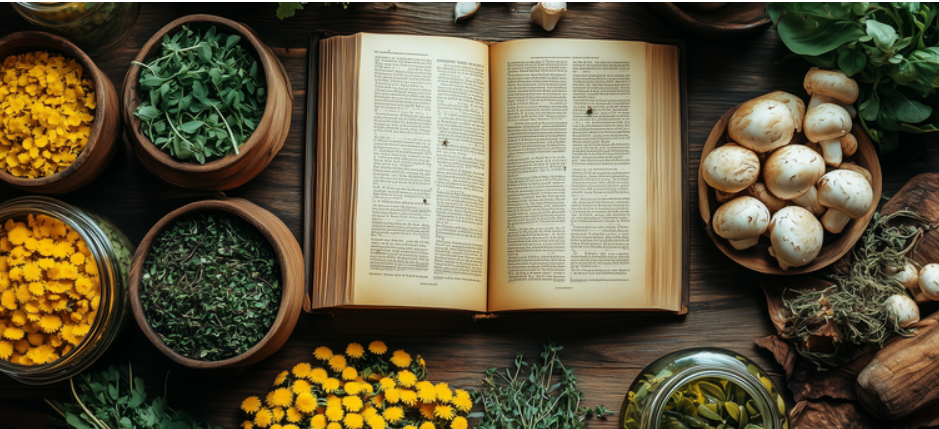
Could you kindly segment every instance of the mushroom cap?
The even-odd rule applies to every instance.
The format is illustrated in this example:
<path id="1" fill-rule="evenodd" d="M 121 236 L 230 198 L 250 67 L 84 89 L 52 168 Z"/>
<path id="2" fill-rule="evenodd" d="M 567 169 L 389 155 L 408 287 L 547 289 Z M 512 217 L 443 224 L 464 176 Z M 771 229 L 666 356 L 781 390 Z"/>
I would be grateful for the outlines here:
<path id="1" fill-rule="evenodd" d="M 904 294 L 898 294 L 892 296 L 885 301 L 885 306 L 900 327 L 907 327 L 919 321 L 920 317 L 919 311 L 915 301 Z"/>
<path id="2" fill-rule="evenodd" d="M 768 227 L 770 219 L 770 212 L 762 202 L 755 198 L 747 196 L 740 196 L 720 206 L 713 216 L 712 225 L 715 233 L 724 238 L 732 240 L 743 239 L 761 235 L 765 232 Z"/>
<path id="3" fill-rule="evenodd" d="M 702 175 L 707 184 L 719 191 L 735 193 L 741 191 L 756 182 L 760 169 L 760 163 L 756 153 L 746 148 L 738 146 L 725 146 L 714 149 L 709 153 L 702 163 Z"/>
<path id="4" fill-rule="evenodd" d="M 919 273 L 919 285 L 922 293 L 931 300 L 939 300 L 939 264 L 932 263 L 924 266 Z"/>
<path id="5" fill-rule="evenodd" d="M 776 212 L 772 217 L 769 228 L 771 241 L 776 257 L 785 261 L 789 266 L 796 267 L 804 266 L 815 259 L 822 247 L 824 235 L 824 230 L 818 219 L 807 210 L 798 206 L 788 206 Z"/>
<path id="6" fill-rule="evenodd" d="M 854 220 L 866 214 L 873 204 L 873 192 L 870 184 L 864 176 L 855 171 L 839 169 L 826 174 L 817 182 L 818 202 L 825 206 L 843 212 Z"/>
<path id="7" fill-rule="evenodd" d="M 785 145 L 790 142 L 795 131 L 794 117 L 785 103 L 768 98 L 760 97 L 746 102 L 741 105 L 731 118 L 728 124 L 728 131 L 730 138 L 743 146 L 760 153 L 767 152 Z"/>
<path id="8" fill-rule="evenodd" d="M 784 200 L 790 200 L 806 192 L 815 185 L 818 180 L 825 174 L 825 163 L 823 159 L 818 153 L 803 145 L 789 145 L 774 151 L 765 162 L 763 176 L 766 187 L 777 197 Z"/>
<path id="9" fill-rule="evenodd" d="M 818 93 L 835 98 L 844 103 L 849 104 L 853 103 L 857 100 L 859 92 L 858 86 L 855 80 L 849 77 L 844 73 L 838 70 L 823 70 L 813 66 L 806 75 L 804 81 L 804 88 L 810 96 Z"/>
<path id="10" fill-rule="evenodd" d="M 804 115 L 806 111 L 806 105 L 802 99 L 790 93 L 783 91 L 774 91 L 759 97 L 775 100 L 784 103 L 790 111 L 793 117 L 794 125 L 795 132 L 801 132 Z"/>
<path id="11" fill-rule="evenodd" d="M 822 103 L 807 112 L 804 119 L 804 127 L 805 135 L 810 141 L 817 142 L 839 138 L 850 132 L 852 127 L 852 121 L 849 113 L 841 106 L 831 103 Z"/>

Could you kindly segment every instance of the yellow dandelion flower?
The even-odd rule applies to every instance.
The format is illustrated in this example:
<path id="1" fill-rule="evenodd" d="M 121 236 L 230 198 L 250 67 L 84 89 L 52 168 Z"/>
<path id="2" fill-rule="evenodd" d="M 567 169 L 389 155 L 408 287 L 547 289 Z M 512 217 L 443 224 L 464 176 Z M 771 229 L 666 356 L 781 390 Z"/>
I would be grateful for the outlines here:
<path id="1" fill-rule="evenodd" d="M 36 282 L 42 279 L 43 270 L 36 261 L 31 263 L 28 263 L 23 266 L 23 278 L 28 281 L 32 282 Z"/>
<path id="2" fill-rule="evenodd" d="M 317 405 L 317 401 L 315 396 L 311 392 L 307 391 L 307 392 L 300 393 L 298 394 L 295 402 L 295 406 L 300 412 L 308 414 L 312 414 L 316 409 Z"/>
<path id="3" fill-rule="evenodd" d="M 382 393 L 380 393 L 373 396 L 369 399 L 369 402 L 373 405 L 378 406 L 382 406 L 382 405 L 384 401 L 384 397 Z"/>
<path id="4" fill-rule="evenodd" d="M 367 420 L 370 417 L 378 414 L 378 412 L 375 408 L 370 405 L 366 405 L 360 414 Z"/>
<path id="5" fill-rule="evenodd" d="M 325 413 L 326 416 L 329 421 L 336 422 L 342 420 L 345 413 L 341 407 L 331 407 L 327 406 Z"/>
<path id="6" fill-rule="evenodd" d="M 311 364 L 304 362 L 296 365 L 292 368 L 292 372 L 295 377 L 302 378 L 306 378 L 312 370 Z"/>
<path id="7" fill-rule="evenodd" d="M 341 377 L 344 380 L 354 380 L 359 377 L 358 376 L 358 372 L 354 367 L 348 366 L 342 370 Z"/>
<path id="8" fill-rule="evenodd" d="M 283 408 L 279 407 L 273 407 L 272 410 L 273 418 L 275 423 L 279 423 L 283 420 L 285 416 L 285 412 Z"/>
<path id="9" fill-rule="evenodd" d="M 346 350 L 346 354 L 351 358 L 356 359 L 361 358 L 364 354 L 365 350 L 363 346 L 359 343 L 353 342 L 348 345 Z"/>
<path id="10" fill-rule="evenodd" d="M 333 352 L 328 348 L 324 346 L 320 346 L 314 350 L 314 357 L 319 360 L 326 361 L 333 357 Z"/>
<path id="11" fill-rule="evenodd" d="M 74 253 L 69 259 L 69 260 L 73 265 L 78 266 L 83 266 L 85 262 L 85 256 L 81 253 Z"/>
<path id="12" fill-rule="evenodd" d="M 291 407 L 286 410 L 285 418 L 289 422 L 294 423 L 298 422 L 303 418 L 303 414 L 295 407 Z"/>
<path id="13" fill-rule="evenodd" d="M 327 393 L 332 393 L 339 389 L 341 384 L 340 385 L 340 380 L 330 377 L 325 380 L 322 384 L 323 390 Z"/>
<path id="14" fill-rule="evenodd" d="M 393 353 L 391 360 L 390 358 L 391 363 L 401 368 L 406 368 L 411 364 L 412 360 L 411 356 L 403 350 L 398 350 Z"/>
<path id="15" fill-rule="evenodd" d="M 472 406 L 472 400 L 468 393 L 461 391 L 466 395 L 464 396 L 461 395 L 460 390 L 457 390 L 457 394 L 455 396 L 450 402 L 455 408 L 462 412 L 467 412 Z"/>
<path id="16" fill-rule="evenodd" d="M 363 386 L 364 390 L 364 391 L 367 395 L 371 395 L 375 393 L 372 384 L 362 382 L 364 383 L 359 383 Z"/>
<path id="17" fill-rule="evenodd" d="M 14 290 L 8 289 L 0 293 L 0 303 L 5 309 L 10 310 L 14 310 L 18 308 L 18 302 Z"/>
<path id="18" fill-rule="evenodd" d="M 383 392 L 385 400 L 390 403 L 394 404 L 400 402 L 400 394 L 398 388 L 388 389 Z"/>
<path id="19" fill-rule="evenodd" d="M 48 257 L 53 255 L 53 252 L 55 248 L 55 243 L 53 239 L 48 238 L 44 238 L 39 241 L 37 250 L 40 255 Z"/>
<path id="20" fill-rule="evenodd" d="M 419 429 L 436 429 L 436 426 L 431 422 L 425 422 L 420 425 Z"/>
<path id="21" fill-rule="evenodd" d="M 468 425 L 467 419 L 466 418 L 461 416 L 456 416 L 451 423 L 450 428 L 453 429 L 467 429 Z"/>
<path id="22" fill-rule="evenodd" d="M 4 341 L 0 341 L 0 358 L 5 359 L 5 360 L 10 358 L 14 350 L 13 343 L 10 341 L 2 340 Z"/>
<path id="23" fill-rule="evenodd" d="M 33 346 L 38 346 L 44 343 L 46 339 L 46 336 L 40 333 L 31 333 L 26 336 L 29 343 Z"/>
<path id="24" fill-rule="evenodd" d="M 434 416 L 446 420 L 452 420 L 455 416 L 455 412 L 454 408 L 448 405 L 437 405 L 434 409 Z"/>
<path id="25" fill-rule="evenodd" d="M 3 338 L 14 340 L 20 340 L 24 337 L 25 333 L 23 330 L 15 327 L 7 327 L 3 332 Z"/>
<path id="26" fill-rule="evenodd" d="M 23 245 L 26 249 L 30 251 L 34 251 L 38 250 L 40 242 L 34 238 L 33 237 L 29 237 L 24 241 Z"/>
<path id="27" fill-rule="evenodd" d="M 382 415 L 384 419 L 391 423 L 396 423 L 404 417 L 404 411 L 401 407 L 397 406 L 392 406 L 394 407 L 389 407 L 385 409 Z"/>
<path id="28" fill-rule="evenodd" d="M 310 425 L 311 429 L 326 429 L 326 425 L 327 423 L 325 415 L 321 414 L 317 414 L 311 418 Z"/>
<path id="29" fill-rule="evenodd" d="M 363 391 L 365 386 L 364 383 L 353 382 L 351 381 L 344 384 L 343 388 L 347 394 L 352 395 L 357 395 Z"/>
<path id="30" fill-rule="evenodd" d="M 408 406 L 414 406 L 417 402 L 418 396 L 417 392 L 411 390 L 405 389 L 397 389 L 400 393 L 400 401 Z"/>
<path id="31" fill-rule="evenodd" d="M 16 223 L 16 226 L 11 230 L 9 230 L 9 226 L 7 227 L 8 231 L 8 238 L 10 242 L 14 245 L 20 245 L 24 244 L 27 238 L 30 238 L 31 234 L 30 230 L 24 224 L 20 223 Z"/>
<path id="32" fill-rule="evenodd" d="M 402 428 L 403 429 L 420 429 L 416 426 L 412 425 L 407 425 Z"/>
<path id="33" fill-rule="evenodd" d="M 275 423 L 270 426 L 270 429 L 283 429 L 283 428 L 280 424 L 276 423 Z"/>
<path id="34" fill-rule="evenodd" d="M 52 303 L 52 311 L 63 311 L 67 309 L 69 302 L 65 299 L 60 299 Z M 71 315 L 77 315 L 80 319 L 81 315 L 78 313 L 71 313 Z M 77 320 L 80 321 L 81 319 Z"/>
<path id="35" fill-rule="evenodd" d="M 328 395 L 326 399 L 326 407 L 341 407 L 341 398 L 336 395 Z"/>
<path id="36" fill-rule="evenodd" d="M 371 429 L 385 429 L 386 425 L 385 419 L 381 416 L 376 414 L 368 417 L 367 422 Z"/>
<path id="37" fill-rule="evenodd" d="M 253 414 L 257 412 L 262 408 L 262 404 L 258 396 L 250 396 L 242 401 L 241 408 L 245 413 L 249 414 Z"/>
<path id="38" fill-rule="evenodd" d="M 14 342 L 14 348 L 17 352 L 21 354 L 25 354 L 30 348 L 30 346 L 27 340 L 23 339 Z"/>
<path id="39" fill-rule="evenodd" d="M 312 382 L 317 384 L 321 384 L 327 380 L 328 374 L 325 369 L 317 367 L 313 369 L 310 373 L 308 377 Z"/>
<path id="40" fill-rule="evenodd" d="M 364 421 L 361 415 L 354 413 L 348 413 L 343 420 L 343 422 L 345 427 L 351 429 L 360 429 L 363 427 Z"/>
<path id="41" fill-rule="evenodd" d="M 326 429 L 343 429 L 341 424 L 337 422 L 331 422 L 327 425 Z"/>
<path id="42" fill-rule="evenodd" d="M 449 388 L 447 383 L 439 383 L 435 386 L 436 394 L 437 398 L 441 401 L 445 402 L 449 402 L 453 397 L 453 393 Z"/>
<path id="43" fill-rule="evenodd" d="M 383 377 L 379 382 L 379 389 L 380 391 L 384 391 L 396 387 L 396 383 L 393 378 L 389 377 Z"/>
<path id="44" fill-rule="evenodd" d="M 15 325 L 19 326 L 23 326 L 26 322 L 26 314 L 24 310 L 19 309 L 14 311 L 10 317 L 10 319 Z"/>
<path id="45" fill-rule="evenodd" d="M 300 429 L 297 425 L 293 424 L 287 424 L 282 427 L 282 429 Z"/>
<path id="46" fill-rule="evenodd" d="M 369 344 L 368 349 L 370 352 L 376 355 L 382 355 L 387 352 L 387 347 L 384 342 L 380 341 L 374 341 Z"/>
<path id="47" fill-rule="evenodd" d="M 90 260 L 87 260 L 84 266 L 84 270 L 86 274 L 93 275 L 97 275 L 98 273 L 98 269 L 97 264 L 93 261 L 95 260 L 88 259 Z"/>
<path id="48" fill-rule="evenodd" d="M 244 429 L 253 429 L 254 427 L 254 425 L 252 421 L 245 421 L 241 424 L 241 428 Z"/>
<path id="49" fill-rule="evenodd" d="M 262 407 L 257 413 L 254 418 L 253 421 L 255 425 L 261 428 L 267 428 L 272 424 L 273 420 L 273 413 L 270 409 Z"/>
<path id="50" fill-rule="evenodd" d="M 342 398 L 342 403 L 343 407 L 352 412 L 357 412 L 361 410 L 363 406 L 363 402 L 361 398 L 357 396 L 346 396 Z"/>
<path id="51" fill-rule="evenodd" d="M 282 372 L 278 374 L 275 378 L 273 386 L 277 386 L 281 385 L 285 382 L 288 375 L 288 371 L 282 371 Z M 77 282 L 76 285 L 77 287 Z"/>
<path id="52" fill-rule="evenodd" d="M 273 391 L 269 405 L 273 406 L 282 407 L 289 407 L 293 402 L 293 393 L 289 389 L 281 387 Z"/>
<path id="53" fill-rule="evenodd" d="M 43 315 L 39 323 L 39 325 L 43 332 L 51 333 L 57 332 L 63 323 L 61 318 L 56 315 L 46 314 L 48 315 Z"/>
<path id="54" fill-rule="evenodd" d="M 291 389 L 293 393 L 298 395 L 306 392 L 310 392 L 312 387 L 310 383 L 306 380 L 298 379 L 293 382 Z"/>
<path id="55" fill-rule="evenodd" d="M 333 371 L 337 372 L 341 372 L 347 365 L 347 361 L 343 355 L 333 355 L 329 360 L 329 364 Z"/>
<path id="56" fill-rule="evenodd" d="M 403 370 L 397 373 L 397 381 L 400 386 L 407 387 L 413 387 L 417 381 L 417 376 L 409 370 Z"/>
<path id="57" fill-rule="evenodd" d="M 434 404 L 423 404 L 419 407 L 419 411 L 423 417 L 431 421 L 434 417 L 434 411 L 435 407 Z"/>
<path id="58" fill-rule="evenodd" d="M 58 357 L 55 353 L 55 349 L 50 345 L 42 345 L 30 349 L 26 354 L 27 357 L 36 364 L 43 364 L 55 361 Z"/>
<path id="59" fill-rule="evenodd" d="M 436 391 L 431 384 L 431 387 L 423 386 L 419 386 L 417 392 L 419 400 L 425 404 L 432 403 L 437 399 L 436 395 Z"/>

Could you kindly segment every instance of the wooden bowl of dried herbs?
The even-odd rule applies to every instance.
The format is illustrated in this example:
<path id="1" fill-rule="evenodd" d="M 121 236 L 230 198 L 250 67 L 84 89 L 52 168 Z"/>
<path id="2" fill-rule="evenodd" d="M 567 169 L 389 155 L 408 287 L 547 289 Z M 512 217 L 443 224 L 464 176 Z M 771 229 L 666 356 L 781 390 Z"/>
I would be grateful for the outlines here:
<path id="1" fill-rule="evenodd" d="M 124 80 L 123 95 L 124 102 L 123 119 L 128 129 L 127 135 L 139 159 L 148 170 L 170 184 L 186 188 L 225 190 L 242 185 L 260 173 L 280 150 L 289 132 L 293 101 L 291 84 L 280 61 L 270 48 L 262 42 L 250 28 L 240 23 L 212 15 L 189 15 L 171 22 L 149 39 L 135 59 Z"/>
<path id="2" fill-rule="evenodd" d="M 135 319 L 147 337 L 158 349 L 177 363 L 194 368 L 242 367 L 258 362 L 278 350 L 286 341 L 295 327 L 301 309 L 305 283 L 303 258 L 299 245 L 290 230 L 272 213 L 244 199 L 220 199 L 194 202 L 167 214 L 145 236 L 134 255 L 130 276 L 130 299 Z"/>

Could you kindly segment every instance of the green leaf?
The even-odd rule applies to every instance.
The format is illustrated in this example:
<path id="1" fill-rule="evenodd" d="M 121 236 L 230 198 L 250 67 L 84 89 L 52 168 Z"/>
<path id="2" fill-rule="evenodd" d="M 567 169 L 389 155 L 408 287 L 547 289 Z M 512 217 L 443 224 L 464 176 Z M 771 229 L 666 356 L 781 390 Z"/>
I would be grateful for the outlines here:
<path id="1" fill-rule="evenodd" d="M 236 45 L 240 41 L 241 37 L 238 35 L 230 35 L 226 40 L 225 50 L 230 49 Z"/>
<path id="2" fill-rule="evenodd" d="M 852 23 L 823 19 L 804 19 L 794 14 L 787 13 L 782 16 L 777 28 L 780 37 L 789 49 L 800 55 L 817 56 L 834 50 L 842 45 L 856 40 L 866 33 Z"/>
<path id="3" fill-rule="evenodd" d="M 190 121 L 179 126 L 178 129 L 186 133 L 190 134 L 194 133 L 200 129 L 204 124 L 203 122 L 199 121 Z"/>
<path id="4" fill-rule="evenodd" d="M 882 51 L 888 53 L 893 53 L 894 44 L 898 37 L 897 31 L 889 25 L 881 23 L 873 19 L 868 19 L 866 22 L 866 34 L 871 37 L 877 47 Z"/>
<path id="5" fill-rule="evenodd" d="M 276 13 L 277 18 L 281 20 L 294 16 L 297 10 L 303 10 L 303 5 L 308 2 L 279 2 L 278 7 Z"/>
<path id="6" fill-rule="evenodd" d="M 161 116 L 161 112 L 153 106 L 149 105 L 141 105 L 135 113 L 138 117 L 144 120 L 151 120 L 157 117 Z"/>
<path id="7" fill-rule="evenodd" d="M 210 63 L 212 60 L 212 51 L 210 46 L 206 42 L 196 49 L 198 58 L 204 63 Z"/>
<path id="8" fill-rule="evenodd" d="M 839 69 L 849 76 L 853 76 L 865 68 L 867 64 L 867 58 L 862 51 L 855 49 L 845 49 L 839 53 L 837 62 Z"/>

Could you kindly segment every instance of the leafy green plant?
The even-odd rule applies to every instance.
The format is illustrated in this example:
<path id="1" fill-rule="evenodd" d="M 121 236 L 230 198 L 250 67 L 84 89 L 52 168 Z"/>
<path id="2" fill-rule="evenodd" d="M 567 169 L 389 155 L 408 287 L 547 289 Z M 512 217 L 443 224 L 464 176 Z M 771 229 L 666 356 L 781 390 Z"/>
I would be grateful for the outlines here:
<path id="1" fill-rule="evenodd" d="M 503 429 L 507 428 L 528 429 L 576 429 L 585 427 L 584 420 L 593 415 L 600 417 L 613 414 L 607 407 L 600 405 L 593 409 L 579 406 L 584 393 L 576 387 L 577 381 L 572 370 L 567 370 L 558 357 L 558 353 L 564 347 L 547 344 L 541 354 L 542 364 L 530 364 L 524 360 L 524 354 L 519 351 L 514 363 L 514 369 L 508 368 L 503 372 L 495 367 L 486 371 L 481 390 L 472 392 L 474 402 L 483 404 L 485 413 L 470 413 L 469 418 L 480 418 L 477 429 Z M 526 375 L 524 370 L 530 366 L 530 372 Z M 558 374 L 557 381 L 554 373 Z"/>
<path id="2" fill-rule="evenodd" d="M 128 428 L 151 429 L 214 429 L 210 424 L 197 422 L 184 410 L 174 410 L 168 407 L 166 397 L 156 397 L 151 403 L 146 403 L 147 396 L 142 379 L 134 377 L 130 365 L 125 369 L 111 366 L 106 370 L 95 373 L 84 372 L 78 376 L 77 389 L 75 378 L 70 379 L 71 390 L 75 402 L 62 404 L 55 401 L 46 400 L 61 418 L 49 417 L 54 426 L 78 429 L 123 429 Z"/>
<path id="3" fill-rule="evenodd" d="M 884 153 L 898 146 L 899 132 L 922 133 L 939 131 L 939 93 L 939 7 L 935 3 L 771 3 L 767 10 L 782 40 L 791 51 L 819 67 L 841 70 L 858 81 L 860 88 L 858 103 L 859 121 L 870 137 L 879 144 Z"/>
<path id="4" fill-rule="evenodd" d="M 265 82 L 257 61 L 251 53 L 239 44 L 240 36 L 217 33 L 214 26 L 203 34 L 184 27 L 172 37 L 165 35 L 160 56 L 146 64 L 133 62 L 135 66 L 142 67 L 139 90 L 142 101 L 134 114 L 143 121 L 142 131 L 157 147 L 179 160 L 202 163 L 222 157 L 232 152 L 238 154 L 238 149 L 250 136 L 260 122 L 266 101 Z"/>
<path id="5" fill-rule="evenodd" d="M 288 18 L 293 17 L 298 10 L 303 10 L 303 5 L 305 5 L 309 2 L 279 2 L 278 7 L 276 13 L 277 18 L 281 20 Z M 349 2 L 342 2 L 343 7 L 345 10 L 348 6 Z M 332 2 L 325 2 L 324 5 L 326 6 L 330 6 Z"/>

